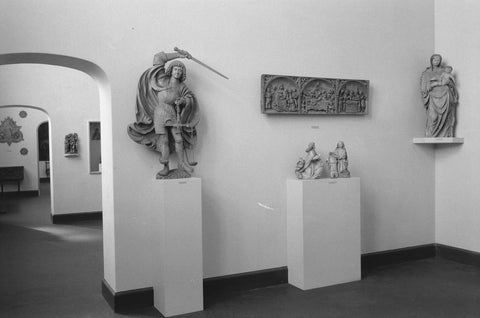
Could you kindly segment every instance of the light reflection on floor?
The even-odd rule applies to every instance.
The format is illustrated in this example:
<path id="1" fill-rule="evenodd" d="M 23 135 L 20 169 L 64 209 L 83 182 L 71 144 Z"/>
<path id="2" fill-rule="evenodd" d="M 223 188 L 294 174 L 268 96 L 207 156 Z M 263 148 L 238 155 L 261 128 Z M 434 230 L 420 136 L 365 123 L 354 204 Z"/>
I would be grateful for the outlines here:
<path id="1" fill-rule="evenodd" d="M 40 195 L 36 197 L 12 198 L 2 198 L 1 203 L 1 207 L 5 210 L 5 214 L 0 214 L 0 222 L 11 225 L 23 227 L 51 234 L 59 239 L 71 242 L 93 242 L 102 240 L 102 224 L 101 220 L 84 221 L 80 221 L 67 224 L 53 224 L 51 218 L 50 183 L 40 183 Z"/>
<path id="2" fill-rule="evenodd" d="M 82 227 L 78 228 L 74 226 L 65 226 L 53 225 L 51 226 L 26 226 L 29 228 L 39 231 L 46 232 L 55 236 L 63 240 L 74 242 L 78 242 L 99 241 L 102 239 L 102 234 L 100 230 L 94 229 L 90 229 Z"/>

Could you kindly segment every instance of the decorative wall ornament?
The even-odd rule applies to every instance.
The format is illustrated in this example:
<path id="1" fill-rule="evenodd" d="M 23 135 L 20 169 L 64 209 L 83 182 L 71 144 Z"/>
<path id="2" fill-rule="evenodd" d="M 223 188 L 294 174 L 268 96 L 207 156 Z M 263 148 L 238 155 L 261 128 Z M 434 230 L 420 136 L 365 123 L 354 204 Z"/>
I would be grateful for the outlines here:
<path id="1" fill-rule="evenodd" d="M 369 80 L 320 78 L 263 74 L 261 77 L 261 113 L 272 114 L 344 115 L 363 115 L 368 113 L 369 87 Z"/>
<path id="2" fill-rule="evenodd" d="M 26 148 L 21 148 L 20 153 L 20 154 L 25 156 L 26 155 L 28 154 L 28 149 Z"/>
<path id="3" fill-rule="evenodd" d="M 316 179 L 320 178 L 324 168 L 324 165 L 320 157 L 316 152 L 315 147 L 315 143 L 311 142 L 308 145 L 305 151 L 307 154 L 305 158 L 300 158 L 296 165 L 295 174 L 298 179 Z"/>
<path id="4" fill-rule="evenodd" d="M 78 134 L 76 133 L 72 133 L 65 136 L 65 142 L 64 140 L 65 150 L 65 156 L 78 156 Z"/>
<path id="5" fill-rule="evenodd" d="M 438 54 L 433 54 L 430 58 L 430 66 L 421 74 L 421 93 L 427 117 L 425 133 L 426 137 L 454 137 L 456 109 L 458 102 L 458 94 L 454 77 L 452 71 L 452 66 L 442 65 L 442 56 Z"/>
<path id="6" fill-rule="evenodd" d="M 27 116 L 27 112 L 23 110 L 19 112 L 19 116 L 22 118 L 26 118 Z"/>
<path id="7" fill-rule="evenodd" d="M 23 134 L 20 130 L 21 126 L 17 126 L 16 122 L 11 118 L 10 117 L 6 117 L 0 124 L 0 143 L 6 143 L 10 146 L 13 143 L 17 143 L 24 140 L 23 138 Z"/>
<path id="8" fill-rule="evenodd" d="M 350 178 L 350 173 L 348 169 L 348 157 L 346 149 L 343 141 L 339 141 L 335 150 L 329 153 L 328 161 L 330 170 L 330 178 Z"/>

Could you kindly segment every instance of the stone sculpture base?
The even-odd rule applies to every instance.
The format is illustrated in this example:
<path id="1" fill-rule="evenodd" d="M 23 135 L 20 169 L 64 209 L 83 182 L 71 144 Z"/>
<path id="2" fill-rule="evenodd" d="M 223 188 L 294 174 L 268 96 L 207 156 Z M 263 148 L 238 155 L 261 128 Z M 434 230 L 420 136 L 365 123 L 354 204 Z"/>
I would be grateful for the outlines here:
<path id="1" fill-rule="evenodd" d="M 287 247 L 288 279 L 289 283 L 303 290 L 321 287 L 353 281 L 361 279 L 360 194 L 360 178 L 342 178 L 341 179 L 295 180 L 287 180 Z"/>
<path id="2" fill-rule="evenodd" d="M 197 178 L 176 180 L 164 180 L 156 182 L 153 190 L 156 194 L 155 200 L 157 209 L 152 216 L 152 244 L 154 306 L 166 317 L 194 312 L 203 310 L 203 279 L 202 222 L 201 179 Z"/>
<path id="3" fill-rule="evenodd" d="M 156 178 L 157 179 L 174 179 L 191 178 L 191 174 L 186 171 L 183 169 L 171 169 L 168 174 L 165 176 L 160 175 L 160 173 L 157 173 Z"/>

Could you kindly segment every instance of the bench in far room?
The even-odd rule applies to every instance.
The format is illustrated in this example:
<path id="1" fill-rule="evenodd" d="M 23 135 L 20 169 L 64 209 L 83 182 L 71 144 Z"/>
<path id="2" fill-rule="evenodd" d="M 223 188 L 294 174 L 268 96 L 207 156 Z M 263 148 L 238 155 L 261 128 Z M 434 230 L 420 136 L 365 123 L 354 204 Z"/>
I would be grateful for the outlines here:
<path id="1" fill-rule="evenodd" d="M 20 191 L 20 183 L 24 178 L 24 167 L 22 166 L 12 166 L 8 167 L 0 167 L 0 177 L 1 191 L 3 194 L 4 188 L 4 184 L 7 183 L 11 183 L 16 182 L 18 191 Z"/>

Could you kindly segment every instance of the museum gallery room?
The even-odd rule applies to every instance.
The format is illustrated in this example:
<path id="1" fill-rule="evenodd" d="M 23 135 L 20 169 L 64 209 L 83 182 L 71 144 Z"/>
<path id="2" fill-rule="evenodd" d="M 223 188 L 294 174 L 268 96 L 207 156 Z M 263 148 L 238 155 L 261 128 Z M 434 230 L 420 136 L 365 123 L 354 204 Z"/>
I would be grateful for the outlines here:
<path id="1" fill-rule="evenodd" d="M 115 0 L 1 0 L 0 5 L 0 199 L 0 317 L 240 317 L 480 317 L 480 128 L 480 40 L 480 2 L 471 0 Z"/>

